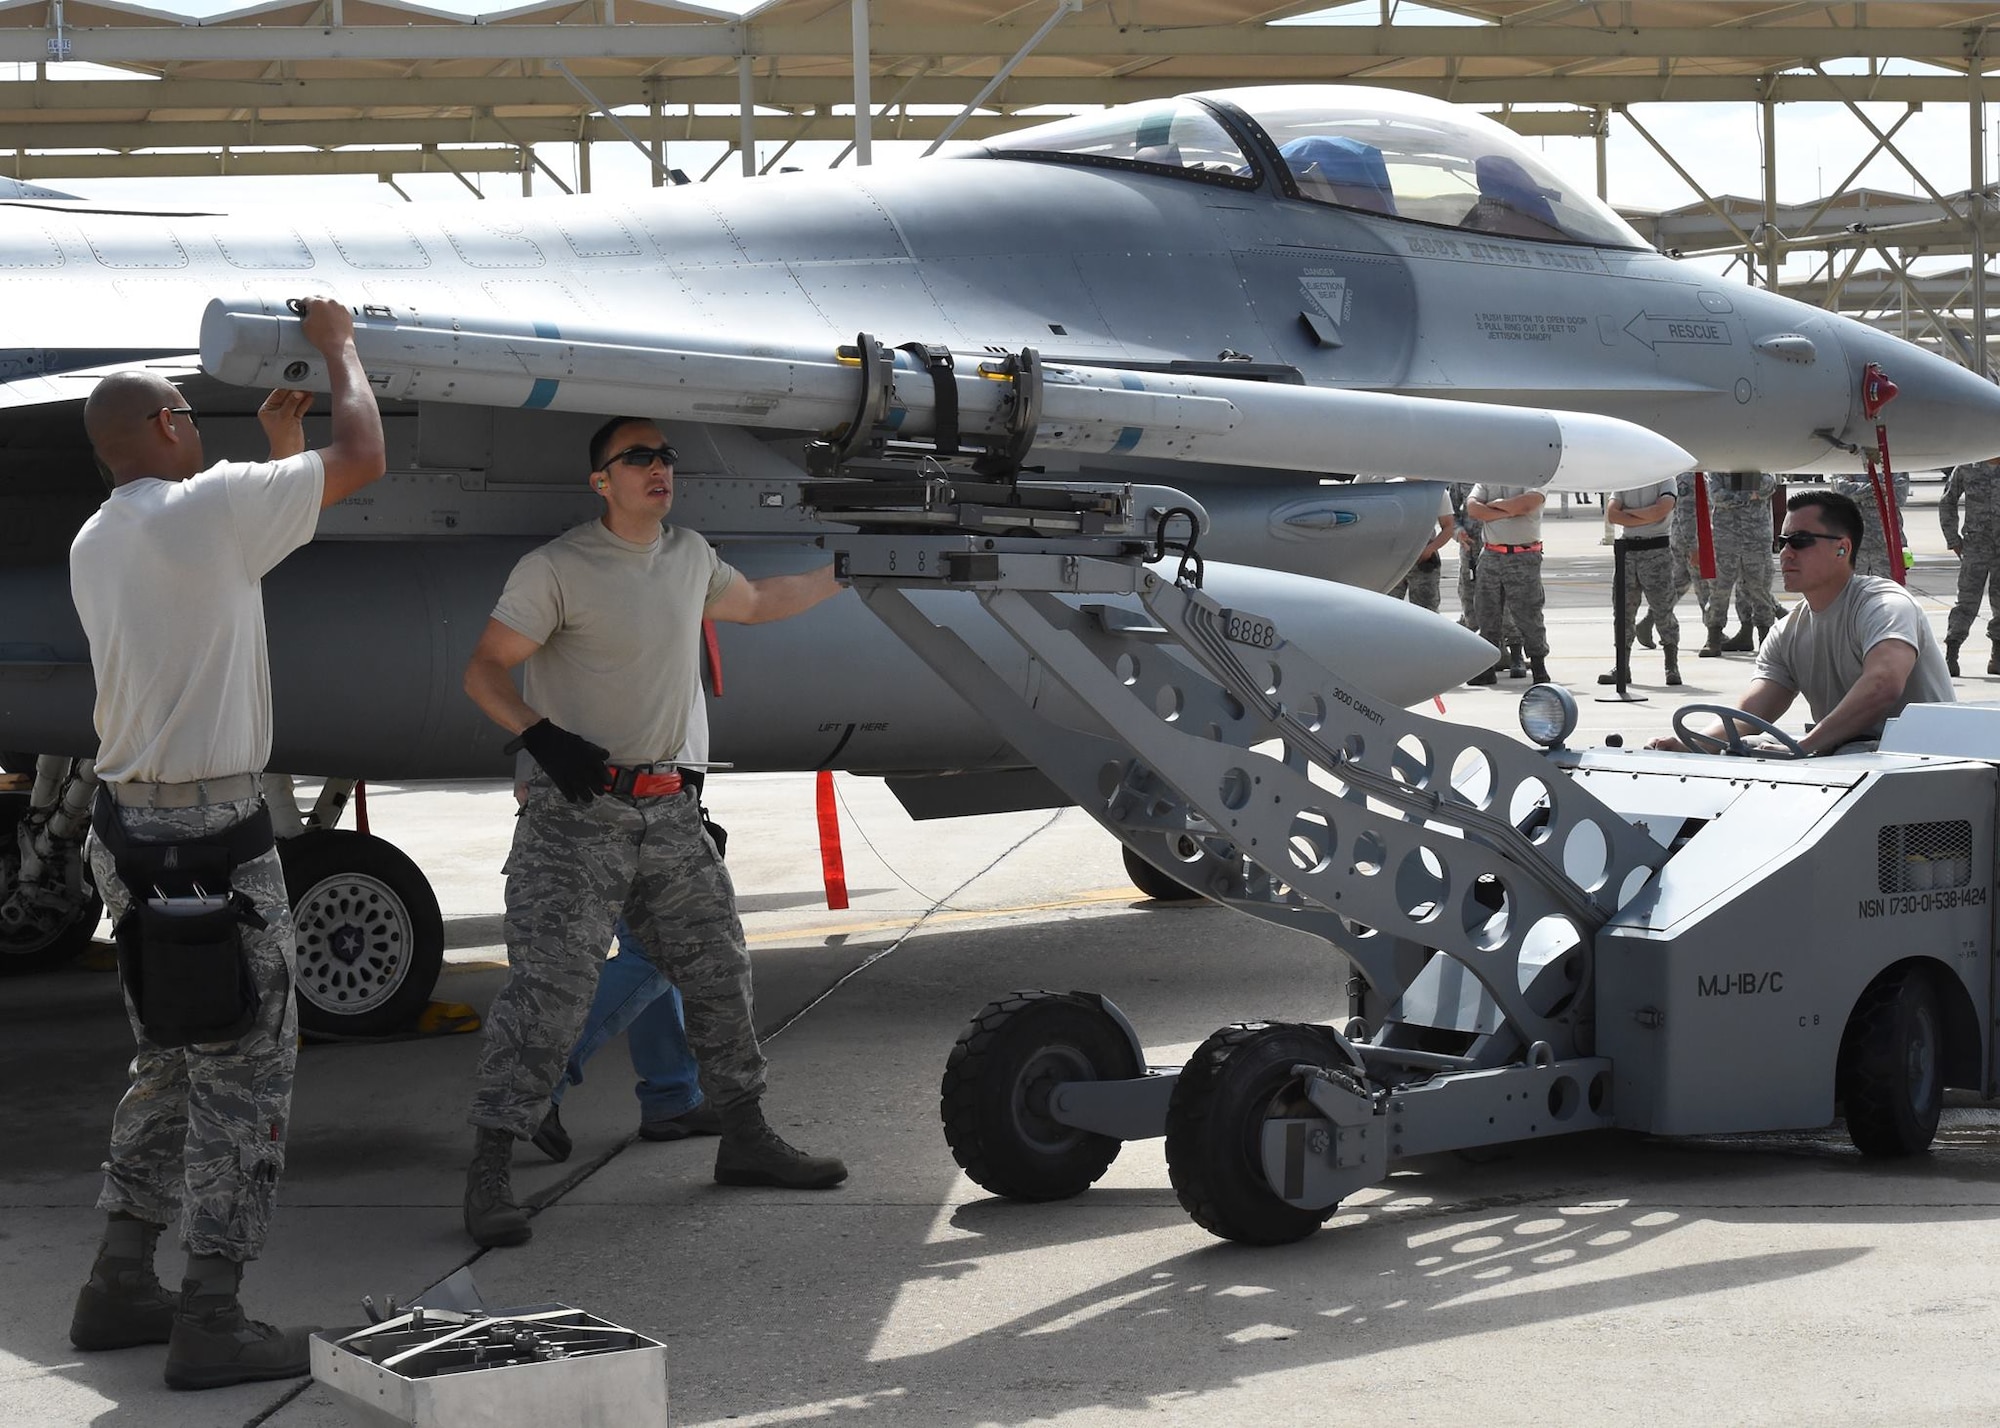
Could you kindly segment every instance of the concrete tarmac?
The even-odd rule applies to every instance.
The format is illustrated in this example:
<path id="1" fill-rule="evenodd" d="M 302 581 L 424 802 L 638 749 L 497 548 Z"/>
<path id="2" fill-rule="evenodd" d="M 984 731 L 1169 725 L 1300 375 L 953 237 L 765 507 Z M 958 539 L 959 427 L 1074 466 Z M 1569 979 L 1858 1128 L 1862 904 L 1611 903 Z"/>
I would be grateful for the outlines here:
<path id="1" fill-rule="evenodd" d="M 797 1144 L 847 1158 L 848 1184 L 821 1194 L 719 1188 L 709 1178 L 714 1142 L 643 1143 L 622 1047 L 608 1047 L 564 1104 L 577 1152 L 560 1167 L 521 1146 L 515 1185 L 541 1203 L 530 1245 L 480 1254 L 462 1235 L 459 1203 L 470 1140 L 463 1118 L 476 1037 L 305 1048 L 279 1214 L 267 1255 L 245 1278 L 251 1312 L 281 1322 L 359 1323 L 361 1295 L 408 1297 L 468 1261 L 492 1304 L 563 1300 L 666 1341 L 676 1424 L 1261 1425 L 1320 1423 L 1891 1424 L 2000 1422 L 2000 1372 L 1986 1354 L 2000 1326 L 2000 1111 L 1955 1103 L 1935 1151 L 1906 1164 L 1863 1163 L 1839 1129 L 1676 1142 L 1613 1133 L 1415 1162 L 1352 1201 L 1307 1242 L 1253 1251 L 1212 1240 L 1177 1206 L 1158 1141 L 1128 1144 L 1099 1186 L 1072 1201 L 1031 1206 L 994 1199 L 958 1173 L 937 1124 L 937 1084 L 952 1041 L 983 1003 L 1016 987 L 1102 990 L 1129 1013 L 1156 1062 L 1180 1061 L 1214 1028 L 1237 1019 L 1340 1017 L 1345 965 L 1315 943 L 1214 907 L 1147 904 L 1126 882 L 1114 842 L 1076 809 L 912 824 L 877 782 L 840 778 L 851 910 L 824 908 L 809 776 L 719 776 L 711 782 L 752 944 L 774 1122 Z M 0 983 L 8 1100 L 0 1183 L 0 1425 L 333 1425 L 350 1421 L 328 1392 L 308 1382 L 173 1395 L 160 1384 L 160 1349 L 77 1355 L 64 1333 L 99 1228 L 97 1167 L 131 1043 L 110 974 L 74 970 Z M 407 850 L 435 880 L 451 951 L 439 996 L 484 1006 L 502 979 L 499 867 L 512 826 L 503 786 L 372 786 L 372 829 Z M 1579 693 L 1585 742 L 1659 733 L 1676 703 L 1728 700 L 1748 684 L 1749 656 L 1683 661 L 1687 687 L 1660 686 L 1657 653 L 1637 652 L 1643 704 L 1598 704 L 1595 675 L 1610 665 L 1609 552 L 1588 509 L 1548 523 L 1553 671 Z M 1954 578 L 1928 506 L 1910 512 L 1919 564 L 1912 581 L 1941 629 Z M 1446 717 L 1511 730 L 1517 682 L 1446 694 Z M 1989 697 L 1997 680 L 1962 679 L 1961 698 Z M 1976 633 L 1966 667 L 1984 670 L 1987 648 Z"/>

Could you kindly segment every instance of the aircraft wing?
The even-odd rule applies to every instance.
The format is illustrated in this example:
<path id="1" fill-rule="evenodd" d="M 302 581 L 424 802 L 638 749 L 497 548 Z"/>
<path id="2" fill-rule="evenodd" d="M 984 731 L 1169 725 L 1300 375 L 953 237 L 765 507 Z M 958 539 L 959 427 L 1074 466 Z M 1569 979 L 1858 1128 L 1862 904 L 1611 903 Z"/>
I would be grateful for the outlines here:
<path id="1" fill-rule="evenodd" d="M 1494 484 L 1564 491 L 1620 491 L 1669 479 L 1696 464 L 1689 452 L 1642 426 L 1598 415 L 1176 372 L 1145 371 L 1041 361 L 1033 354 L 956 353 L 915 343 L 894 349 L 862 334 L 853 346 L 830 348 L 824 338 L 772 339 L 559 327 L 551 322 L 459 317 L 371 306 L 356 315 L 356 348 L 380 396 L 395 399 L 600 413 L 642 410 L 657 417 L 842 437 L 859 428 L 901 442 L 1129 457 L 1291 472 L 1459 480 L 1470 466 Z M 305 341 L 297 317 L 282 306 L 215 301 L 203 316 L 200 360 L 210 375 L 239 385 L 327 389 L 324 363 Z"/>
<path id="2" fill-rule="evenodd" d="M 199 354 L 187 353 L 178 355 L 136 360 L 130 357 L 86 367 L 66 367 L 52 372 L 28 372 L 0 380 L 0 411 L 84 400 L 101 378 L 114 372 L 137 369 L 152 371 L 171 381 L 178 381 L 202 374 Z"/>

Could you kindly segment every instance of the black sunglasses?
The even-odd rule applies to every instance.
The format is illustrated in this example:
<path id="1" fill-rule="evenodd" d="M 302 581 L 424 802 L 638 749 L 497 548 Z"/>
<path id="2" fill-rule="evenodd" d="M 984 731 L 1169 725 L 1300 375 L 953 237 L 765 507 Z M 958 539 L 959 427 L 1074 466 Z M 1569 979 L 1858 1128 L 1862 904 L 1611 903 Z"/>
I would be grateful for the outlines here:
<path id="1" fill-rule="evenodd" d="M 677 464 L 678 453 L 672 446 L 635 446 L 621 451 L 607 458 L 601 469 L 607 470 L 616 463 L 635 470 L 647 470 L 657 461 L 670 468 Z"/>
<path id="2" fill-rule="evenodd" d="M 1809 549 L 1813 542 L 1824 540 L 1845 540 L 1843 535 L 1798 531 L 1784 534 L 1774 538 L 1772 544 L 1773 554 L 1778 553 L 1788 547 L 1793 550 L 1802 551 Z"/>
<path id="3" fill-rule="evenodd" d="M 198 415 L 193 408 L 185 406 L 173 407 L 162 409 L 172 414 L 187 415 L 191 427 L 198 430 Z"/>

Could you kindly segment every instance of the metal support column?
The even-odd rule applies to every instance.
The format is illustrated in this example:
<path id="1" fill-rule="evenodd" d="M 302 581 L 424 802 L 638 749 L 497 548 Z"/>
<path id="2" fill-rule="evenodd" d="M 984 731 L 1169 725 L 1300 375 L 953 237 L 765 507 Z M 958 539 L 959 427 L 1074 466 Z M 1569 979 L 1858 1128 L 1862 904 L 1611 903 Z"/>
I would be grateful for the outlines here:
<path id="1" fill-rule="evenodd" d="M 1987 342 L 1987 296 L 1984 221 L 1987 210 L 1983 86 L 1983 61 L 1974 57 L 1969 66 L 1969 121 L 1970 175 L 1967 214 L 1970 230 L 1970 353 L 1972 370 L 1982 376 L 1990 376 Z"/>
<path id="2" fill-rule="evenodd" d="M 855 145 L 856 162 L 859 167 L 872 164 L 872 103 L 870 87 L 871 72 L 868 0 L 850 0 L 852 25 Z"/>
<path id="3" fill-rule="evenodd" d="M 1766 288 L 1775 291 L 1778 285 L 1778 232 L 1776 226 L 1777 209 L 1776 104 L 1773 99 L 1767 98 L 1761 102 L 1763 135 L 1763 217 L 1759 237 L 1762 245 Z"/>
<path id="4" fill-rule="evenodd" d="M 1600 105 L 1595 112 L 1594 138 L 1596 167 L 1596 191 L 1600 201 L 1608 203 L 1608 147 L 1609 111 Z"/>
<path id="5" fill-rule="evenodd" d="M 739 122 L 740 128 L 738 148 L 741 156 L 742 173 L 746 177 L 756 177 L 757 164 L 754 114 L 752 57 L 745 55 L 738 58 Z"/>
<path id="6" fill-rule="evenodd" d="M 656 95 L 649 104 L 650 127 L 653 137 L 650 168 L 652 186 L 656 188 L 663 186 L 665 182 L 666 156 L 666 143 L 663 116 L 663 106 Z"/>

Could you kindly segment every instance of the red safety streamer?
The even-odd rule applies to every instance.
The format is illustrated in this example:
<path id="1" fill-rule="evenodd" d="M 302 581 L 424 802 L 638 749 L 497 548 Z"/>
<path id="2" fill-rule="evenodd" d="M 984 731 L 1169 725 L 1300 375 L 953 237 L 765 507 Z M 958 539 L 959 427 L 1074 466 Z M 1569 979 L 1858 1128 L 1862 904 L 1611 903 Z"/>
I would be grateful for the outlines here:
<path id="1" fill-rule="evenodd" d="M 1693 484 L 1696 512 L 1697 572 L 1700 579 L 1711 580 L 1717 578 L 1709 502 L 1704 472 L 1695 472 Z"/>
<path id="2" fill-rule="evenodd" d="M 704 618 L 702 622 L 702 638 L 711 694 L 718 699 L 724 696 L 721 654 L 716 623 L 712 620 Z"/>
<path id="3" fill-rule="evenodd" d="M 829 910 L 843 910 L 849 907 L 841 844 L 839 824 L 831 770 L 820 770 L 816 778 L 816 805 L 826 903 Z"/>
<path id="4" fill-rule="evenodd" d="M 359 833 L 366 835 L 370 832 L 365 781 L 357 781 L 353 795 L 355 812 L 356 828 Z"/>

